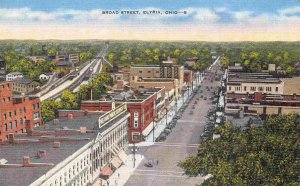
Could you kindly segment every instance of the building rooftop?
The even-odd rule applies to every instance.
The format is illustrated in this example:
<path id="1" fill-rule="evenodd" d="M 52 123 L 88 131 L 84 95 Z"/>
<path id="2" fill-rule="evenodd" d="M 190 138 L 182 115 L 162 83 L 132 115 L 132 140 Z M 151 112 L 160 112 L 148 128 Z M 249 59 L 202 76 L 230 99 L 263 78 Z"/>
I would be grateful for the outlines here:
<path id="1" fill-rule="evenodd" d="M 33 82 L 38 82 L 32 79 L 27 79 L 19 77 L 20 78 L 16 78 L 12 81 L 20 84 L 29 84 Z"/>
<path id="2" fill-rule="evenodd" d="M 8 74 L 17 75 L 24 75 L 20 72 L 9 72 L 11 73 L 7 73 L 8 76 Z"/>
<path id="3" fill-rule="evenodd" d="M 105 112 L 86 112 L 81 110 L 75 111 L 71 111 L 59 111 L 59 118 L 45 124 L 34 129 L 31 134 L 15 134 L 13 140 L 4 143 L 0 145 L 0 160 L 3 159 L 7 160 L 6 167 L 0 166 L 0 181 L 1 185 L 29 185 L 58 164 L 87 144 L 92 140 L 96 138 L 99 132 L 102 133 L 108 131 L 108 129 L 122 119 L 130 115 L 125 111 L 111 121 L 99 128 L 99 119 Z M 23 157 L 28 155 L 31 159 L 32 167 L 23 166 Z M 42 150 L 46 152 L 46 157 L 39 157 L 38 152 Z M 55 142 L 60 142 L 60 148 L 54 148 L 53 143 Z M 19 166 L 11 166 L 8 164 L 16 164 Z M 16 179 L 16 175 L 21 178 L 23 179 Z M 40 166 L 33 166 L 37 164 Z"/>

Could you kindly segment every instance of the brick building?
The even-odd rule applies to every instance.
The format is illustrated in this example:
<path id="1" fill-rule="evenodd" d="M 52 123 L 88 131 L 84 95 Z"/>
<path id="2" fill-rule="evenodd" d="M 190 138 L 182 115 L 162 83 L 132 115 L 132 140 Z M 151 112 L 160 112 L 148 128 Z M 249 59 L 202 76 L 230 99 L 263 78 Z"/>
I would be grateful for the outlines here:
<path id="1" fill-rule="evenodd" d="M 81 110 L 94 111 L 108 111 L 112 109 L 113 105 L 119 105 L 125 102 L 127 103 L 127 109 L 130 114 L 129 126 L 129 130 L 128 134 L 129 138 L 129 143 L 138 142 L 143 141 L 143 136 L 147 136 L 153 128 L 153 123 L 156 116 L 163 110 L 164 106 L 164 99 L 160 98 L 164 95 L 162 88 L 155 89 L 149 89 L 142 91 L 128 91 L 113 95 L 109 95 L 100 99 L 101 100 L 82 101 L 81 106 Z"/>
<path id="2" fill-rule="evenodd" d="M 126 111 L 126 103 L 108 112 L 88 112 L 80 110 L 59 110 L 59 117 L 54 120 L 32 130 L 27 130 L 27 134 L 9 134 L 9 141 L 3 142 L 0 146 L 0 170 L 1 174 L 0 179 L 1 186 L 22 185 L 31 185 L 29 186 L 42 185 L 52 186 L 61 185 L 79 185 L 83 186 L 97 184 L 102 185 L 102 181 L 106 179 L 119 167 L 127 160 L 127 156 L 124 150 L 128 145 L 127 134 L 127 130 L 129 114 Z"/>
<path id="3" fill-rule="evenodd" d="M 8 137 L 9 133 L 22 133 L 26 131 L 25 127 L 25 123 L 28 122 L 31 129 L 42 124 L 42 121 L 40 109 L 40 102 L 39 98 L 27 96 L 28 97 L 18 96 L 13 96 L 12 91 L 12 82 L 0 82 L 0 141 L 3 141 L 9 138 Z"/>

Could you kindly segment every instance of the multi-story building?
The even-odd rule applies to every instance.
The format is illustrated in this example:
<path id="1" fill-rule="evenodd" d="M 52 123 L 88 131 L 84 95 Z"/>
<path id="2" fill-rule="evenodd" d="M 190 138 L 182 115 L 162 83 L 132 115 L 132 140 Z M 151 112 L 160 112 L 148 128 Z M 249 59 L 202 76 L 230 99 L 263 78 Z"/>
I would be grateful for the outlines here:
<path id="1" fill-rule="evenodd" d="M 234 67 L 229 67 L 227 73 L 226 91 L 225 102 L 226 103 L 225 110 L 226 113 L 237 113 L 241 111 L 241 110 L 246 113 L 252 113 L 260 115 L 279 114 L 300 113 L 300 102 L 299 89 L 290 87 L 297 87 L 297 78 L 283 79 L 277 78 L 267 72 L 263 73 L 245 73 L 242 68 L 236 68 L 240 66 L 236 66 Z M 273 73 L 274 65 L 269 66 L 269 71 Z"/>
<path id="2" fill-rule="evenodd" d="M 12 91 L 12 82 L 0 82 L 0 142 L 8 139 L 10 133 L 22 133 L 26 131 L 25 122 L 28 122 L 31 129 L 42 124 L 42 121 L 40 109 L 40 101 L 38 97 L 34 97 L 28 96 L 24 97 L 22 96 L 16 97 L 18 96 L 13 96 Z"/>
<path id="3" fill-rule="evenodd" d="M 2 57 L 0 57 L 0 82 L 3 81 L 5 81 L 6 77 L 6 63 Z"/>
<path id="4" fill-rule="evenodd" d="M 300 113 L 300 95 L 287 95 L 281 94 L 283 95 L 273 94 L 267 94 L 259 92 L 254 92 L 256 93 L 247 95 L 243 94 L 227 93 L 226 98 L 226 102 L 225 113 L 237 113 L 241 110 L 246 113 L 249 113 L 261 115 L 282 114 L 296 113 Z"/>
<path id="5" fill-rule="evenodd" d="M 251 73 L 237 72 L 233 72 L 229 71 L 227 81 L 227 92 L 229 93 L 244 94 L 252 94 L 255 92 L 260 92 L 270 94 L 283 94 L 284 86 L 284 82 L 279 79 L 280 78 L 275 78 L 271 75 L 268 73 Z"/>
<path id="6" fill-rule="evenodd" d="M 96 111 L 106 111 L 111 109 L 113 105 L 119 105 L 125 102 L 127 103 L 127 108 L 130 115 L 129 126 L 129 130 L 128 134 L 130 143 L 134 143 L 139 142 L 143 140 L 143 136 L 147 136 L 151 131 L 156 118 L 161 117 L 163 111 L 165 106 L 165 95 L 163 89 L 159 88 L 154 89 L 146 89 L 134 92 L 132 91 L 122 92 L 117 94 L 104 96 L 99 100 L 82 101 L 81 106 L 81 110 Z"/>
<path id="7" fill-rule="evenodd" d="M 101 177 L 100 181 L 108 178 L 126 159 L 126 155 L 124 151 L 128 144 L 127 135 L 128 121 L 129 115 L 126 111 L 126 104 L 123 104 L 106 113 L 100 112 L 90 112 L 77 110 L 75 111 L 59 111 L 59 119 L 54 119 L 53 122 L 49 122 L 42 127 L 38 127 L 33 130 L 28 129 L 26 135 L 22 134 L 9 134 L 9 140 L 0 146 L 0 170 L 1 174 L 0 181 L 1 185 L 5 186 L 18 185 L 40 185 L 44 186 L 69 185 L 91 185 Z"/>
<path id="8" fill-rule="evenodd" d="M 27 94 L 36 90 L 37 87 L 40 86 L 40 83 L 32 79 L 17 78 L 13 80 L 12 89 L 14 92 L 23 94 Z"/>
<path id="9" fill-rule="evenodd" d="M 78 63 L 80 58 L 79 54 L 69 54 L 69 61 L 73 63 Z"/>
<path id="10" fill-rule="evenodd" d="M 16 79 L 17 78 L 23 78 L 23 74 L 19 72 L 12 72 L 7 74 L 6 75 L 6 81 L 12 81 Z"/>
<path id="11" fill-rule="evenodd" d="M 148 78 L 173 78 L 178 79 L 178 83 L 179 91 L 181 91 L 183 87 L 184 83 L 184 67 L 182 66 L 176 65 L 171 61 L 164 61 L 159 65 L 150 65 L 132 66 L 130 69 L 130 81 L 137 79 Z"/>

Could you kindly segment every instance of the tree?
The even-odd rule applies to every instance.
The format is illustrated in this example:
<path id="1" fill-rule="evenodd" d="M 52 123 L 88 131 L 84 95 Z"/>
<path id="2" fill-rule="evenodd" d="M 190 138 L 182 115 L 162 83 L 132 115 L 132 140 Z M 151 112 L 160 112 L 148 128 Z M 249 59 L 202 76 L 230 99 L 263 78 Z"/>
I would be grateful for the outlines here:
<path id="1" fill-rule="evenodd" d="M 229 123 L 223 125 L 218 127 L 215 132 L 220 134 L 220 138 L 213 140 L 209 140 L 201 144 L 199 148 L 199 156 L 190 156 L 178 164 L 185 169 L 186 174 L 191 175 L 207 174 L 211 173 L 214 177 L 204 182 L 203 185 L 214 185 L 212 186 L 226 185 L 299 185 L 300 165 L 299 148 L 300 140 L 299 136 L 300 128 L 300 116 L 296 114 L 288 114 L 290 115 L 271 116 L 265 121 L 263 126 L 258 128 L 252 127 L 246 132 L 242 132 L 239 128 L 235 128 Z"/>
<path id="2" fill-rule="evenodd" d="M 52 47 L 48 50 L 48 56 L 55 56 L 56 54 L 56 49 Z"/>
<path id="3" fill-rule="evenodd" d="M 78 107 L 77 98 L 75 94 L 70 90 L 68 89 L 69 90 L 65 90 L 62 94 L 60 98 L 61 99 L 60 103 L 61 101 L 61 108 L 64 109 L 76 109 Z"/>
<path id="4" fill-rule="evenodd" d="M 56 100 L 50 99 L 48 100 L 44 100 L 41 105 L 41 111 L 42 117 L 44 122 L 50 121 L 57 117 L 57 109 L 59 108 L 59 104 L 54 101 Z"/>
<path id="5" fill-rule="evenodd" d="M 220 60 L 221 60 L 221 63 L 225 68 L 228 67 L 229 63 L 229 58 L 225 56 L 222 56 Z"/>

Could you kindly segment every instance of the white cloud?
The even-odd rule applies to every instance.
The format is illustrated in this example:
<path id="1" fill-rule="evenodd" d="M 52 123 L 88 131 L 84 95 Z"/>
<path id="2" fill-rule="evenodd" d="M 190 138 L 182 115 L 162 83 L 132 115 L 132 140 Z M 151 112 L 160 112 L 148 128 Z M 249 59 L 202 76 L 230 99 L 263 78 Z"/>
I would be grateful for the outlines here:
<path id="1" fill-rule="evenodd" d="M 278 11 L 279 14 L 284 16 L 289 15 L 300 13 L 300 6 L 296 7 L 293 7 L 282 9 Z"/>
<path id="2" fill-rule="evenodd" d="M 238 11 L 236 12 L 231 12 L 232 16 L 236 19 L 234 20 L 241 21 L 246 21 L 252 18 L 252 16 L 253 12 L 249 11 Z"/>
<path id="3" fill-rule="evenodd" d="M 228 12 L 228 9 L 225 7 L 217 7 L 216 9 L 215 7 L 215 12 L 218 13 L 223 13 Z"/>

